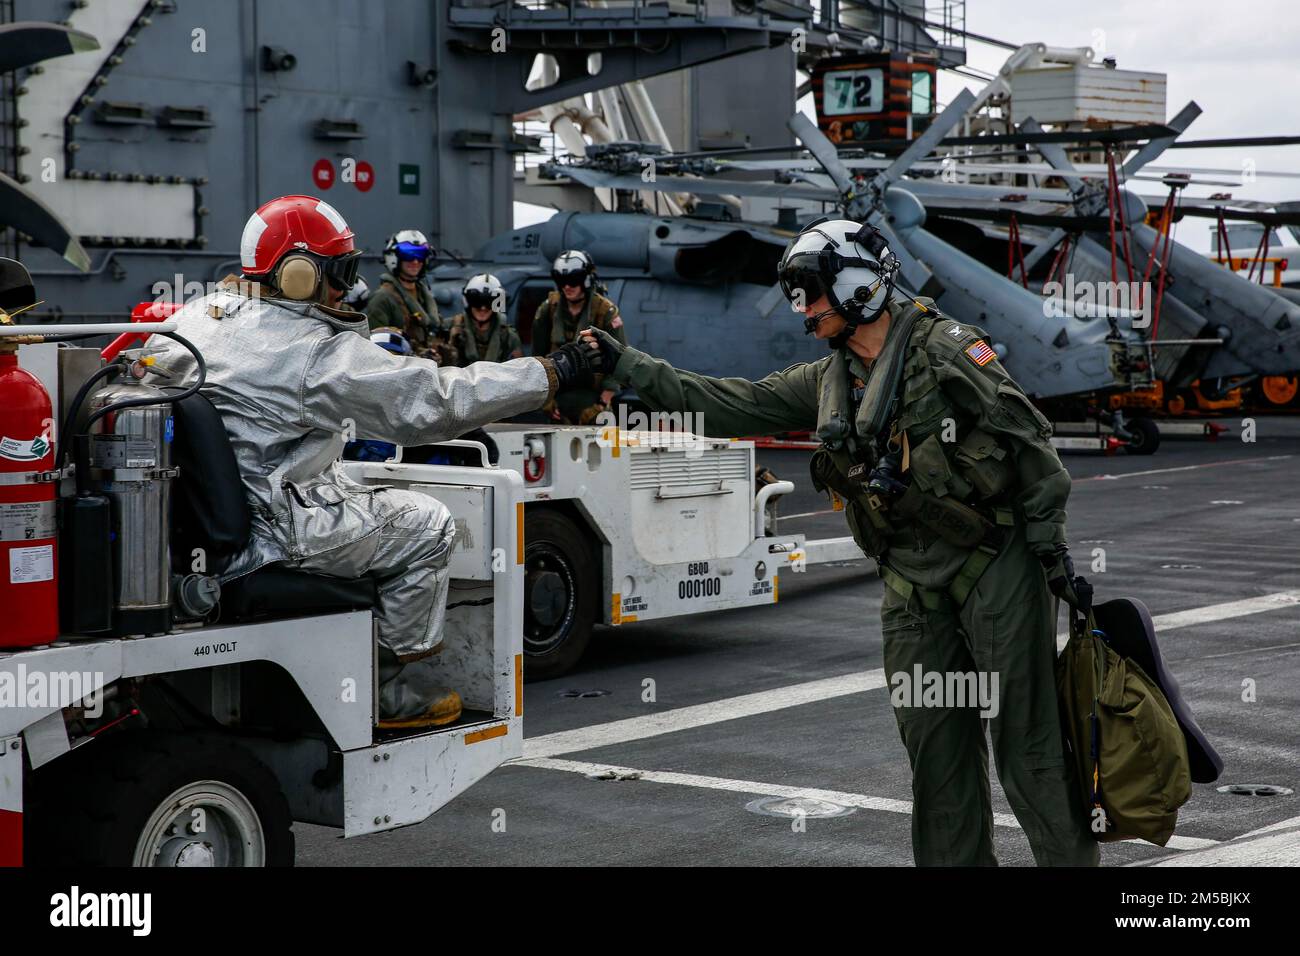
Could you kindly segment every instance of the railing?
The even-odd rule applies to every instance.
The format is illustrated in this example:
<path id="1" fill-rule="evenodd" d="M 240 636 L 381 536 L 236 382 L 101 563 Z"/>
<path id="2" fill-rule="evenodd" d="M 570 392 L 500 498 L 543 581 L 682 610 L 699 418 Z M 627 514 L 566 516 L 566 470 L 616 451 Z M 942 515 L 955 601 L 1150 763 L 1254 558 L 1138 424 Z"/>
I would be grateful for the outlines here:
<path id="1" fill-rule="evenodd" d="M 940 2 L 928 2 L 925 8 L 925 19 L 932 25 L 931 29 L 937 29 L 941 44 L 951 46 L 965 47 L 966 15 L 966 0 L 940 0 Z"/>
<path id="2" fill-rule="evenodd" d="M 699 15 L 709 4 L 709 0 L 452 0 L 451 6 L 466 8 L 491 8 L 500 9 L 508 20 L 512 13 L 516 14 L 526 11 L 555 10 L 568 10 L 573 18 L 577 10 L 587 9 L 638 10 L 653 7 L 668 7 L 675 12 Z"/>
<path id="3" fill-rule="evenodd" d="M 901 52 L 932 52 L 935 45 L 965 50 L 965 0 L 825 0 L 811 0 L 811 18 L 819 31 L 838 34 L 841 38 L 858 42 L 868 49 L 888 49 Z"/>
<path id="4" fill-rule="evenodd" d="M 1248 279 L 1253 277 L 1256 265 L 1260 264 L 1260 284 L 1264 283 L 1265 264 L 1273 264 L 1273 275 L 1272 286 L 1279 289 L 1282 285 L 1282 275 L 1289 267 L 1289 259 L 1285 257 L 1275 257 L 1233 256 L 1226 258 L 1221 256 L 1217 256 L 1212 260 L 1219 264 L 1227 263 L 1234 272 L 1238 272 L 1249 267 Z"/>
<path id="5" fill-rule="evenodd" d="M 19 131 L 17 109 L 17 89 L 21 82 L 13 70 L 0 74 L 0 170 L 17 181 L 19 177 Z M 0 254 L 8 258 L 16 258 L 18 254 L 18 243 L 15 229 L 0 221 Z M 0 0 L 0 23 L 7 24 L 15 22 L 16 17 L 14 0 Z"/>
<path id="6" fill-rule="evenodd" d="M 691 16 L 702 21 L 710 16 L 745 16 L 765 14 L 782 19 L 803 20 L 812 17 L 817 0 L 704 0 L 451 0 L 451 7 L 500 10 L 503 20 L 533 11 L 568 10 L 571 20 L 579 20 L 578 12 L 585 10 L 633 11 L 634 16 L 641 11 L 655 9 L 660 15 L 664 11 L 681 16 Z M 960 2 L 964 4 L 964 0 L 945 0 L 945 2 Z"/>
<path id="7" fill-rule="evenodd" d="M 515 157 L 515 172 L 517 177 L 525 176 L 527 169 L 556 160 L 559 156 L 568 155 L 568 151 L 564 148 L 547 123 L 540 120 L 524 120 L 513 123 L 514 132 L 521 137 L 538 137 L 542 153 L 524 152 L 517 153 Z"/>

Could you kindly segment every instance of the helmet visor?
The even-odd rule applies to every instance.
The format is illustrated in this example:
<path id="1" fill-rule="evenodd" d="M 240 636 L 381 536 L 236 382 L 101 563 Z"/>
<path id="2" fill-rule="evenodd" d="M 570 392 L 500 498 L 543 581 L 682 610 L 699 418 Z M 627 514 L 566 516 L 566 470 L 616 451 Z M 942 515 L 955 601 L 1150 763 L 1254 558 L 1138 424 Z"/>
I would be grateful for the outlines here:
<path id="1" fill-rule="evenodd" d="M 396 253 L 399 260 L 411 260 L 423 262 L 429 257 L 430 248 L 427 244 L 407 242 L 396 243 Z"/>
<path id="2" fill-rule="evenodd" d="M 560 286 L 580 287 L 585 284 L 585 271 L 578 268 L 577 270 L 562 272 L 552 270 L 552 277 L 555 283 Z"/>
<path id="3" fill-rule="evenodd" d="M 481 307 L 490 309 L 494 307 L 494 295 L 492 291 L 487 289 L 471 289 L 465 291 L 464 296 L 466 302 L 472 308 Z"/>
<path id="4" fill-rule="evenodd" d="M 792 304 L 800 308 L 805 308 L 817 302 L 827 295 L 827 289 L 822 277 L 821 263 L 817 254 L 803 254 L 790 257 L 784 264 L 779 275 L 780 285 L 783 293 Z"/>

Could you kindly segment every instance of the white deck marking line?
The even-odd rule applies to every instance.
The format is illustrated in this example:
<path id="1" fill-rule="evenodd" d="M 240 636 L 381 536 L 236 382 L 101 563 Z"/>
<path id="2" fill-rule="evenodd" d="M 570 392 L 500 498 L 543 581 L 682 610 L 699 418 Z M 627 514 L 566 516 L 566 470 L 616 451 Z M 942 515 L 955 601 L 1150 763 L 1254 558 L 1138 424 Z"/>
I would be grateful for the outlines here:
<path id="1" fill-rule="evenodd" d="M 888 687 L 883 668 L 872 669 L 674 709 L 587 726 L 526 739 L 524 743 L 524 758 L 549 757 L 634 741 L 848 695 Z M 1300 591 L 1278 593 L 1158 616 L 1154 620 L 1157 632 L 1300 604 Z M 1058 649 L 1063 647 L 1069 635 L 1058 635 Z"/>
<path id="2" fill-rule="evenodd" d="M 1210 655 L 1198 656 L 1192 659 L 1200 661 L 1222 658 L 1230 656 L 1239 656 L 1244 654 L 1261 653 L 1273 650 L 1288 649 L 1300 647 L 1300 642 L 1295 642 L 1281 645 L 1273 645 L 1255 648 L 1250 648 Z"/>
<path id="3" fill-rule="evenodd" d="M 822 510 L 788 515 L 781 514 L 778 516 L 780 521 L 784 521 L 799 518 L 824 515 L 825 514 L 833 514 L 838 513 L 833 509 L 826 509 Z"/>
<path id="4" fill-rule="evenodd" d="M 1156 630 L 1164 630 L 1212 622 L 1269 611 L 1284 607 L 1300 605 L 1300 591 L 1282 591 L 1246 599 L 1169 613 L 1153 618 Z"/>
<path id="5" fill-rule="evenodd" d="M 1245 599 L 1165 614 L 1153 617 L 1153 625 L 1157 632 L 1240 617 L 1288 607 L 1300 606 L 1300 591 L 1282 591 Z M 1064 648 L 1069 636 L 1068 631 L 1057 635 L 1058 652 Z"/>
<path id="6" fill-rule="evenodd" d="M 823 800 L 844 806 L 911 815 L 912 801 L 876 797 L 855 793 L 807 787 L 798 787 L 761 782 L 666 771 L 649 771 L 615 765 L 548 758 L 524 759 L 513 762 L 517 765 L 581 774 L 585 776 L 611 774 L 617 777 L 646 782 L 766 796 Z M 1190 850 L 1219 845 L 1219 841 L 1201 838 L 1173 836 L 1167 847 Z M 994 825 L 1015 829 L 1021 828 L 1013 814 L 994 813 Z"/>
<path id="7" fill-rule="evenodd" d="M 1295 866 L 1300 864 L 1300 821 L 1292 820 L 1288 829 L 1268 828 L 1186 854 L 1162 857 L 1155 860 L 1135 862 L 1128 866 Z"/>
<path id="8" fill-rule="evenodd" d="M 1072 484 L 1077 484 L 1101 480 L 1116 480 L 1127 478 L 1188 471 L 1217 466 L 1255 462 L 1276 461 L 1290 459 L 1293 455 L 1280 455 L 1238 459 L 1233 459 L 1160 469 L 1155 469 L 1117 474 L 1107 474 L 1091 476 L 1084 478 L 1072 479 Z"/>
<path id="9" fill-rule="evenodd" d="M 1300 827 L 1300 816 L 1296 816 L 1257 829 L 1241 835 L 1233 839 L 1243 840 L 1263 835 L 1277 831 L 1296 827 Z"/>
<path id="10" fill-rule="evenodd" d="M 524 759 L 548 757 L 633 741 L 749 716 L 753 716 L 804 704 L 862 692 L 887 686 L 883 667 L 719 700 L 550 734 L 524 740 Z"/>

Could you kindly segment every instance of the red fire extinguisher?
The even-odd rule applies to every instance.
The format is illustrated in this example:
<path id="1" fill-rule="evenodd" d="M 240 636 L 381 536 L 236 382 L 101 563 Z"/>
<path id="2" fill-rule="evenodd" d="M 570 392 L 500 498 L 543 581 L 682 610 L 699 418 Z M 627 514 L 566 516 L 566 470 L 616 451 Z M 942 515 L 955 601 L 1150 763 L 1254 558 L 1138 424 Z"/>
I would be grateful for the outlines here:
<path id="1" fill-rule="evenodd" d="M 58 635 L 56 482 L 54 478 L 53 417 L 50 397 L 38 378 L 19 366 L 15 352 L 0 350 L 0 649 L 26 647 L 52 642 Z"/>

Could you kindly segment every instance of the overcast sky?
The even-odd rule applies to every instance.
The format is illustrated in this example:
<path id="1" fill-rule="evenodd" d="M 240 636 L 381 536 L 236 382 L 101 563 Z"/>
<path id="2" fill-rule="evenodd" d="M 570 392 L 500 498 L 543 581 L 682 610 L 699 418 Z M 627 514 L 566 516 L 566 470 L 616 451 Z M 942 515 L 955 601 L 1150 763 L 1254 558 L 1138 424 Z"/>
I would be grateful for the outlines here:
<path id="1" fill-rule="evenodd" d="M 1114 55 L 1120 68 L 1167 74 L 1167 114 L 1171 117 L 1194 99 L 1204 111 L 1186 132 L 1187 139 L 1300 134 L 1300 0 L 1146 0 L 966 0 L 966 29 L 1013 43 L 1043 42 L 1058 47 L 1094 46 L 1097 61 Z M 1241 169 L 1245 159 L 1253 160 L 1258 171 L 1278 170 L 1300 175 L 1300 146 L 1281 147 L 1167 150 L 1156 165 Z M 1253 185 L 1188 188 L 1188 197 L 1229 191 L 1234 197 L 1269 201 L 1300 200 L 1300 178 L 1271 178 L 1261 174 Z M 1012 51 L 970 40 L 966 49 L 970 66 L 995 74 Z M 1176 233 L 1178 240 L 1200 251 L 1209 250 L 1212 220 L 1184 218 Z M 983 84 L 950 72 L 940 73 L 939 99 L 945 103 L 964 86 L 977 93 Z M 516 202 L 516 226 L 548 217 L 550 212 Z M 1147 194 L 1162 191 L 1158 183 L 1144 183 L 1137 191 Z M 811 111 L 811 95 L 799 104 Z"/>
<path id="2" fill-rule="evenodd" d="M 1170 117 L 1193 99 L 1204 111 L 1184 134 L 1187 139 L 1300 134 L 1300 0 L 1149 0 L 1143 4 L 1127 0 L 1039 0 L 966 0 L 967 30 L 1013 43 L 1042 42 L 1056 46 L 1105 46 L 1096 57 L 1115 56 L 1120 68 L 1167 74 L 1167 112 Z M 1253 159 L 1258 171 L 1277 170 L 1300 175 L 1300 146 L 1279 147 L 1167 150 L 1157 165 L 1242 169 L 1243 160 Z M 1189 187 L 1189 197 L 1225 190 L 1238 198 L 1278 201 L 1300 198 L 1300 178 L 1259 177 L 1253 185 L 1226 187 Z M 971 41 L 968 45 L 968 64 L 995 73 L 1011 51 Z M 1187 218 L 1180 225 L 1176 237 L 1196 249 L 1208 250 L 1211 221 Z M 949 72 L 941 75 L 938 94 L 945 103 L 964 86 L 977 93 L 982 84 Z M 1159 184 L 1143 184 L 1140 192 L 1159 191 Z"/>

